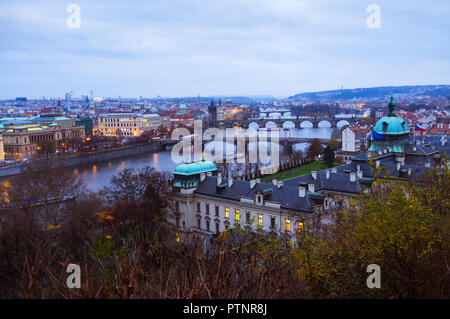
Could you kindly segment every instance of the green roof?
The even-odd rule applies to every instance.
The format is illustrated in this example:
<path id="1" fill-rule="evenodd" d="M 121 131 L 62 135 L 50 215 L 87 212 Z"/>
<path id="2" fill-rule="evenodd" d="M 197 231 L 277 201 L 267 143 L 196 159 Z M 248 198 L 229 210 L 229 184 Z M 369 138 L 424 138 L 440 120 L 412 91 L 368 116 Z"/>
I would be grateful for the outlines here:
<path id="1" fill-rule="evenodd" d="M 409 127 L 405 120 L 397 115 L 395 111 L 396 104 L 393 97 L 391 97 L 391 100 L 388 105 L 389 113 L 378 121 L 374 128 L 375 132 L 384 135 L 401 135 L 410 133 Z"/>
<path id="2" fill-rule="evenodd" d="M 186 175 L 184 176 L 194 175 L 207 172 L 217 171 L 217 168 L 215 164 L 209 161 L 203 161 L 201 162 L 197 162 L 181 164 L 177 166 L 174 172 L 174 174 L 179 175 Z"/>
<path id="3" fill-rule="evenodd" d="M 186 109 L 189 107 L 185 104 L 180 104 L 179 107 L 179 109 Z"/>

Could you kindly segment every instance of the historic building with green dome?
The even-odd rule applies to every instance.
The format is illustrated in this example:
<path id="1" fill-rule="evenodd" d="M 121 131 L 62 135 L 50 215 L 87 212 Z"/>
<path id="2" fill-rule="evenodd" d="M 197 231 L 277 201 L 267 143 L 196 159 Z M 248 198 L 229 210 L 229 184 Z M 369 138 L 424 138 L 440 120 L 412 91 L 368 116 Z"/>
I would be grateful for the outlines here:
<path id="1" fill-rule="evenodd" d="M 388 105 L 389 113 L 378 121 L 373 130 L 371 138 L 371 145 L 368 151 L 370 152 L 387 149 L 394 153 L 404 153 L 406 144 L 408 143 L 410 132 L 407 122 L 396 114 L 395 109 L 396 104 L 392 96 Z"/>

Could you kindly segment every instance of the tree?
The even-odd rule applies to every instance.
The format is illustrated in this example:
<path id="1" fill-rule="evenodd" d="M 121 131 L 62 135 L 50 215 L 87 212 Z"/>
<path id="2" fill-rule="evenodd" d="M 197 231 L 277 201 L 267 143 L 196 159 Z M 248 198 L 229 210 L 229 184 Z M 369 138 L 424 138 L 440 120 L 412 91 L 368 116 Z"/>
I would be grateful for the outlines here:
<path id="1" fill-rule="evenodd" d="M 307 156 L 311 158 L 315 158 L 317 156 L 321 155 L 323 151 L 323 148 L 321 140 L 317 138 L 316 138 L 311 141 L 311 145 L 309 147 L 307 151 Z"/>
<path id="2" fill-rule="evenodd" d="M 141 169 L 127 168 L 122 171 L 111 179 L 111 183 L 109 187 L 105 187 L 102 192 L 111 202 L 123 200 L 134 201 L 144 198 L 145 193 L 149 185 L 151 185 L 155 192 L 161 195 L 166 194 L 169 190 L 170 172 L 160 172 L 152 167 L 146 167 Z"/>
<path id="3" fill-rule="evenodd" d="M 332 167 L 335 161 L 335 151 L 329 145 L 325 148 L 324 153 L 324 161 L 327 167 Z"/>
<path id="4" fill-rule="evenodd" d="M 56 149 L 55 143 L 51 141 L 47 140 L 45 140 L 37 143 L 37 150 L 38 154 L 44 154 L 48 157 L 53 154 L 55 153 Z"/>
<path id="5" fill-rule="evenodd" d="M 330 139 L 327 144 L 327 146 L 329 146 L 333 151 L 337 151 L 339 147 L 340 146 L 338 141 L 335 139 Z"/>

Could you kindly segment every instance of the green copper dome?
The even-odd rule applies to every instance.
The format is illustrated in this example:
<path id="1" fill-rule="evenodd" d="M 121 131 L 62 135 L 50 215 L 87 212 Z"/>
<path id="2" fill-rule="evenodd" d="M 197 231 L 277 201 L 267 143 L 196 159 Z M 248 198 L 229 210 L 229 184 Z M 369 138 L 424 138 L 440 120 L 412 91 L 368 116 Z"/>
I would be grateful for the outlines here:
<path id="1" fill-rule="evenodd" d="M 198 162 L 181 164 L 177 166 L 174 172 L 175 175 L 184 175 L 186 176 L 199 174 L 212 171 L 217 171 L 217 167 L 216 166 L 213 162 L 207 161 L 201 161 L 203 162 Z"/>
<path id="2" fill-rule="evenodd" d="M 394 110 L 396 103 L 391 96 L 391 100 L 388 106 L 389 108 L 389 113 L 378 121 L 374 129 L 376 133 L 384 135 L 401 135 L 410 133 L 409 127 L 405 120 L 397 115 Z"/>
<path id="3" fill-rule="evenodd" d="M 188 106 L 185 104 L 180 104 L 179 107 L 180 110 L 184 109 L 182 110 L 188 109 Z"/>

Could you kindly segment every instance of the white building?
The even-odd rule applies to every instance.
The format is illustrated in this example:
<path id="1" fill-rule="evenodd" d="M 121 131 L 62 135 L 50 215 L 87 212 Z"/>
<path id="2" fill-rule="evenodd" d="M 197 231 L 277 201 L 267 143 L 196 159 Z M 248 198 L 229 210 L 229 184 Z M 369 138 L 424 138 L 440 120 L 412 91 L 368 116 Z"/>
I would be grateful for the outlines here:
<path id="1" fill-rule="evenodd" d="M 100 114 L 97 118 L 93 120 L 93 131 L 94 135 L 107 136 L 124 136 L 122 137 L 140 136 L 144 131 L 155 130 L 161 125 L 161 117 L 157 114 L 146 114 L 144 115 L 132 113 L 111 113 L 107 114 Z"/>
<path id="2" fill-rule="evenodd" d="M 356 126 L 349 126 L 342 131 L 342 151 L 347 152 L 359 152 L 361 149 L 361 145 L 366 143 L 365 142 L 368 131 L 368 128 L 362 129 Z"/>
<path id="3" fill-rule="evenodd" d="M 293 243 L 304 228 L 310 228 L 319 220 L 326 223 L 330 216 L 325 213 L 334 208 L 342 206 L 348 206 L 349 195 L 360 193 L 362 188 L 355 172 L 351 174 L 338 172 L 336 168 L 319 172 L 313 172 L 307 176 L 303 176 L 301 181 L 294 179 L 290 180 L 288 185 L 276 180 L 269 184 L 261 183 L 258 179 L 249 181 L 226 179 L 219 174 L 215 175 L 217 170 L 215 165 L 210 162 L 198 162 L 179 165 L 174 172 L 173 194 L 170 199 L 171 205 L 169 209 L 171 220 L 184 234 L 209 235 L 222 232 L 230 228 L 238 227 L 277 233 Z"/>

